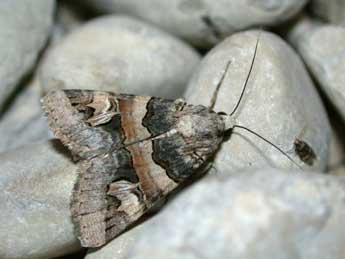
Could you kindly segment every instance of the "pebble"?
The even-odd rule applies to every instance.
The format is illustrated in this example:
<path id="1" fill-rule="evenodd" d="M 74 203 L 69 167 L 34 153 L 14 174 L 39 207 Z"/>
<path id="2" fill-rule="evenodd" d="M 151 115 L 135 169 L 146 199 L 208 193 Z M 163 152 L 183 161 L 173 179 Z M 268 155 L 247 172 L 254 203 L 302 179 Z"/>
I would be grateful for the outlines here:
<path id="1" fill-rule="evenodd" d="M 45 43 L 50 33 L 55 3 L 55 1 L 51 0 L 24 1 L 18 0 L 2 0 L 0 3 L 0 58 L 1 62 L 0 71 L 0 79 L 1 83 L 0 92 L 0 113 L 6 104 L 7 100 L 13 93 L 22 79 L 32 70 L 38 55 Z"/>
<path id="2" fill-rule="evenodd" d="M 186 0 L 156 1 L 87 0 L 95 9 L 119 14 L 95 17 L 87 22 L 83 10 L 72 9 L 69 4 L 59 2 L 54 21 L 55 0 L 36 0 L 34 4 L 17 0 L 5 0 L 0 3 L 0 55 L 4 63 L 0 70 L 0 76 L 3 86 L 0 91 L 0 107 L 12 97 L 13 101 L 0 116 L 0 259 L 54 258 L 82 258 L 85 252 L 75 236 L 70 214 L 71 193 L 77 176 L 77 167 L 71 160 L 69 152 L 56 140 L 47 140 L 50 136 L 39 103 L 41 91 L 72 88 L 101 90 L 176 98 L 184 95 L 189 103 L 209 106 L 212 95 L 225 69 L 227 62 L 231 61 L 213 110 L 230 113 L 236 105 L 248 73 L 258 35 L 260 40 L 257 55 L 244 96 L 233 117 L 235 122 L 256 132 L 281 148 L 308 172 L 303 173 L 276 149 L 252 134 L 238 128 L 226 139 L 216 156 L 209 174 L 180 192 L 153 217 L 141 222 L 99 249 L 89 249 L 86 259 L 142 259 L 257 258 L 274 259 L 306 258 L 321 259 L 325 258 L 340 259 L 345 255 L 345 229 L 341 228 L 345 214 L 344 144 L 340 129 L 333 125 L 332 131 L 322 103 L 304 65 L 294 50 L 275 34 L 263 31 L 234 32 L 250 27 L 263 25 L 274 26 L 290 19 L 304 7 L 307 1 L 287 0 L 234 1 Z M 345 41 L 344 27 L 318 22 L 304 17 L 291 30 L 286 37 L 297 50 L 321 87 L 345 118 L 343 61 Z M 343 24 L 343 18 L 340 0 L 329 3 L 313 0 L 310 5 L 315 14 L 332 23 Z M 312 167 L 301 162 L 293 149 L 293 142 L 297 138 L 307 141 L 318 157 Z M 206 49 L 220 42 L 202 60 L 199 53 L 188 44 Z M 23 76 L 33 73 L 34 79 L 23 87 Z M 37 57 L 42 50 L 49 36 L 50 41 L 39 61 Z M 267 166 L 289 169 L 284 172 Z M 332 117 L 338 124 L 343 125 L 341 119 Z M 328 175 L 318 174 L 327 171 Z"/>
<path id="3" fill-rule="evenodd" d="M 327 173 L 334 175 L 345 176 L 345 140 L 343 132 L 345 131 L 345 126 L 339 114 L 334 109 L 329 109 L 329 114 L 331 114 L 330 118 L 331 120 L 332 130 L 330 148 L 329 155 L 329 159 L 327 167 Z"/>
<path id="4" fill-rule="evenodd" d="M 341 227 L 345 214 L 345 195 L 344 182 L 339 181 L 337 177 L 327 176 L 315 173 L 286 172 L 275 169 L 264 169 L 257 171 L 251 171 L 235 176 L 230 176 L 225 173 L 221 176 L 205 178 L 200 182 L 184 192 L 165 208 L 160 214 L 147 224 L 139 239 L 130 250 L 127 258 L 154 259 L 168 258 L 190 259 L 211 258 L 224 259 L 228 258 L 247 259 L 276 259 L 305 258 L 322 259 L 326 258 L 341 259 L 345 253 L 345 229 Z"/>
<path id="5" fill-rule="evenodd" d="M 49 43 L 50 47 L 49 45 L 46 50 L 48 52 L 52 46 L 50 45 L 55 44 L 65 37 L 67 34 L 81 26 L 82 26 L 82 24 L 86 22 L 86 20 L 83 15 L 83 14 L 77 11 L 76 8 L 72 8 L 69 4 L 72 3 L 73 6 L 73 2 L 59 2 L 59 5 L 57 6 L 56 15 L 56 20 L 54 24 L 52 34 Z"/>
<path id="6" fill-rule="evenodd" d="M 334 24 L 345 25 L 345 1 L 343 0 L 334 0 L 330 1 L 320 0 L 312 0 L 310 4 L 310 8 L 313 14 L 318 17 L 326 21 Z"/>
<path id="7" fill-rule="evenodd" d="M 338 132 L 333 131 L 331 140 L 330 149 L 329 162 L 328 160 L 327 172 L 330 174 L 334 175 L 345 176 L 345 141 L 341 134 Z"/>
<path id="8" fill-rule="evenodd" d="M 40 90 L 38 80 L 33 79 L 23 91 L 19 94 L 6 112 L 1 118 L 0 123 L 0 152 L 4 152 L 21 146 L 25 144 L 32 143 L 44 140 L 48 140 L 50 137 L 50 133 L 48 128 L 46 119 L 41 108 L 40 99 Z"/>
<path id="9" fill-rule="evenodd" d="M 51 258 L 67 254 L 81 249 L 78 241 L 74 235 L 74 229 L 70 215 L 70 199 L 73 186 L 77 176 L 75 164 L 70 159 L 67 152 L 58 141 L 50 141 L 28 145 L 15 150 L 0 154 L 0 258 L 7 259 Z"/>
<path id="10" fill-rule="evenodd" d="M 60 25 L 66 33 L 70 32 L 79 27 L 84 23 L 88 21 L 87 20 L 84 14 L 83 10 L 82 10 L 76 6 L 73 6 L 74 2 L 60 2 L 58 6 L 57 7 L 57 11 L 56 24 L 54 25 Z"/>
<path id="11" fill-rule="evenodd" d="M 302 62 L 294 50 L 275 34 L 262 31 L 248 31 L 235 34 L 224 41 L 209 52 L 203 59 L 199 68 L 193 75 L 189 83 L 185 96 L 189 103 L 210 106 L 212 96 L 228 62 L 232 61 L 219 91 L 214 110 L 220 112 L 231 113 L 239 100 L 253 57 L 256 43 L 259 36 L 259 42 L 257 54 L 244 96 L 238 108 L 233 115 L 236 124 L 244 126 L 256 132 L 278 146 L 306 170 L 324 170 L 326 166 L 330 139 L 330 125 L 322 103 L 310 78 Z M 220 172 L 237 172 L 240 168 L 270 166 L 286 168 L 297 168 L 289 160 L 273 147 L 256 136 L 242 129 L 236 128 L 228 139 L 224 142 L 216 156 L 213 166 Z M 302 139 L 309 144 L 317 155 L 314 165 L 311 167 L 299 160 L 294 151 L 294 142 L 296 138 Z"/>
<path id="12" fill-rule="evenodd" d="M 40 69 L 40 80 L 46 92 L 53 89 L 84 89 L 107 90 L 119 93 L 159 96 L 171 98 L 180 97 L 184 91 L 187 81 L 200 59 L 199 54 L 187 44 L 176 38 L 150 25 L 130 17 L 113 15 L 94 19 L 68 34 L 65 38 L 55 45 L 47 55 Z"/>
<path id="13" fill-rule="evenodd" d="M 289 40 L 298 51 L 307 65 L 314 77 L 333 104 L 334 104 L 345 119 L 345 75 L 344 71 L 345 65 L 345 27 L 322 24 L 307 17 L 302 17 L 291 30 L 288 35 Z"/>
<path id="14" fill-rule="evenodd" d="M 307 1 L 303 0 L 262 0 L 258 1 L 226 0 L 222 1 L 206 0 L 171 0 L 167 1 L 155 0 L 148 1 L 136 0 L 107 0 L 103 1 L 95 0 L 87 0 L 95 9 L 107 12 L 125 13 L 153 23 L 167 31 L 184 39 L 196 46 L 202 48 L 208 48 L 217 43 L 227 36 L 237 31 L 255 26 L 276 25 L 286 21 L 297 13 L 303 8 Z"/>

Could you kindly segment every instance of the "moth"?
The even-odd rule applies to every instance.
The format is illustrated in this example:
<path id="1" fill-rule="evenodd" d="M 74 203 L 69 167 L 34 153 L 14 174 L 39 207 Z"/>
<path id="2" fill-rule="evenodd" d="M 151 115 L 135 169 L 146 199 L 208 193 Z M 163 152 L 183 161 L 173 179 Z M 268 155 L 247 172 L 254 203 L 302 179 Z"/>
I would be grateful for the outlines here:
<path id="1" fill-rule="evenodd" d="M 118 235 L 139 218 L 158 201 L 207 164 L 217 151 L 227 131 L 237 127 L 245 128 L 235 124 L 230 116 L 224 113 L 218 113 L 212 110 L 218 90 L 224 78 L 221 78 L 209 107 L 187 104 L 183 99 L 171 100 L 155 97 L 150 97 L 89 90 L 58 90 L 48 93 L 43 99 L 43 108 L 47 114 L 49 127 L 53 132 L 71 151 L 74 157 L 78 161 L 79 175 L 73 191 L 71 206 L 71 213 L 78 237 L 83 247 L 99 247 Z M 258 39 L 250 70 L 253 66 L 258 46 Z M 245 90 L 246 82 L 239 101 L 231 115 L 236 110 Z M 275 146 L 279 151 L 284 152 Z"/>
<path id="2" fill-rule="evenodd" d="M 68 147 L 79 162 L 79 175 L 74 190 L 71 205 L 72 218 L 77 228 L 77 234 L 83 247 L 96 247 L 101 246 L 123 231 L 140 217 L 159 200 L 170 192 L 191 175 L 215 154 L 221 142 L 226 129 L 224 118 L 206 107 L 189 105 L 180 100 L 173 101 L 160 98 L 129 95 L 122 94 L 118 95 L 108 92 L 76 90 L 51 91 L 43 100 L 43 105 L 48 115 L 49 126 L 55 135 Z"/>

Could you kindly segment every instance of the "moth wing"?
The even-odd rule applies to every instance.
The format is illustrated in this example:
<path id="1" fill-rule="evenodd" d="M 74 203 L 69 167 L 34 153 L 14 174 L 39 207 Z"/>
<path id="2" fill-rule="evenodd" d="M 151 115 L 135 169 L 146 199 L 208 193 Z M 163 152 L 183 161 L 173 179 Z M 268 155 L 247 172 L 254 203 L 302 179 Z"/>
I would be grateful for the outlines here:
<path id="1" fill-rule="evenodd" d="M 138 184 L 125 180 L 114 180 L 117 168 L 116 160 L 111 157 L 99 158 L 97 157 L 90 160 L 86 160 L 79 162 L 79 176 L 72 196 L 71 209 L 72 219 L 76 227 L 76 233 L 83 247 L 97 247 L 101 246 L 125 230 L 131 224 L 141 216 L 147 209 L 142 197 Z"/>

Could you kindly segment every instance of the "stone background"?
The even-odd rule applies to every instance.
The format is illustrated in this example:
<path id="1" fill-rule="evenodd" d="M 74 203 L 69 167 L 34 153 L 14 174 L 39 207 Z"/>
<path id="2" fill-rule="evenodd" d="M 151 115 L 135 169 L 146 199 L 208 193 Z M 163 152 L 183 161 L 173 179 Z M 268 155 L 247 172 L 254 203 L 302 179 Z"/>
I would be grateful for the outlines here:
<path id="1" fill-rule="evenodd" d="M 73 0 L 2 0 L 0 7 L 0 259 L 53 258 L 172 259 L 229 258 L 244 259 L 345 258 L 345 138 L 345 0 L 326 1 L 322 0 L 168 0 Z M 139 223 L 100 249 L 82 249 L 75 235 L 69 209 L 70 197 L 77 175 L 77 169 L 69 153 L 50 132 L 40 105 L 40 98 L 52 89 L 92 89 L 176 99 L 183 97 L 190 103 L 208 106 L 219 81 L 226 71 L 225 77 L 214 106 L 215 111 L 230 114 L 236 106 L 247 78 L 246 90 L 240 104 L 231 118 L 233 122 L 253 130 L 283 150 L 293 162 L 271 145 L 244 129 L 235 128 L 221 146 L 205 176 L 194 180 L 184 188 L 172 194 Z M 303 162 L 294 151 L 295 138 L 304 140 L 315 151 L 316 159 L 312 166 Z M 248 78 L 257 41 L 258 48 L 251 72 Z M 226 65 L 230 62 L 229 70 L 225 71 Z"/>

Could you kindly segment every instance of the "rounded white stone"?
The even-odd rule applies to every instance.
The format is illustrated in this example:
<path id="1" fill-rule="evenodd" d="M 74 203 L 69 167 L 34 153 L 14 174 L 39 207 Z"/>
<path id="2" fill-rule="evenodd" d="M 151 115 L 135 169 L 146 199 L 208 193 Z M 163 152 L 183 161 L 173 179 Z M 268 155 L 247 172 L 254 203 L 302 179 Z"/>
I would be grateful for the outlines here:
<path id="1" fill-rule="evenodd" d="M 148 21 L 192 43 L 193 45 L 201 47 L 208 47 L 218 42 L 223 38 L 236 31 L 253 26 L 276 25 L 288 19 L 302 9 L 307 0 L 262 0 L 258 1 L 251 0 L 247 1 L 239 0 L 171 0 L 167 1 L 155 0 L 148 1 L 136 0 L 86 0 L 96 8 L 108 12 L 125 13 Z"/>
<path id="2" fill-rule="evenodd" d="M 49 34 L 52 24 L 55 1 L 51 0 L 23 1 L 19 0 L 2 0 L 0 3 L 0 58 L 1 62 L 0 71 L 0 80 L 1 84 L 0 91 L 0 110 L 7 99 L 13 92 L 24 75 L 25 75 L 31 70 L 40 51 L 44 45 Z"/>
<path id="3" fill-rule="evenodd" d="M 67 254 L 80 249 L 80 244 L 74 234 L 74 227 L 71 221 L 70 210 L 70 200 L 73 187 L 76 180 L 77 172 L 76 165 L 72 162 L 64 148 L 56 140 L 32 145 L 28 145 L 16 150 L 1 154 L 0 161 L 0 258 L 13 259 L 42 258 L 51 258 Z"/>
<path id="4" fill-rule="evenodd" d="M 200 60 L 199 54 L 189 46 L 178 39 L 146 23 L 128 17 L 115 15 L 95 19 L 70 33 L 67 37 L 55 45 L 45 58 L 40 70 L 40 80 L 46 92 L 53 89 L 83 89 L 106 90 L 115 92 L 176 98 L 182 95 L 189 77 Z"/>
<path id="5" fill-rule="evenodd" d="M 4 152 L 16 148 L 25 144 L 32 143 L 44 140 L 48 140 L 50 136 L 50 132 L 48 128 L 47 121 L 41 108 L 40 98 L 41 100 L 39 85 L 36 79 L 33 79 L 26 87 L 15 99 L 11 105 L 1 118 L 0 123 L 0 152 Z"/>
<path id="6" fill-rule="evenodd" d="M 344 129 L 344 128 L 342 123 L 340 119 L 337 123 L 338 125 L 332 129 L 331 141 L 330 145 L 329 160 L 327 166 L 327 173 L 334 175 L 345 176 L 345 139 L 343 135 Z"/>
<path id="7" fill-rule="evenodd" d="M 223 177 L 211 177 L 207 177 L 181 194 L 173 201 L 158 215 L 149 222 L 143 225 L 142 232 L 133 247 L 129 248 L 127 258 L 155 259 L 168 258 L 191 259 L 210 258 L 225 259 L 229 258 L 248 259 L 305 258 L 322 259 L 326 258 L 341 259 L 345 252 L 345 230 L 341 227 L 345 214 L 345 193 L 344 183 L 339 178 L 315 173 L 285 172 L 272 170 L 265 170 L 244 172 L 240 175 Z"/>
<path id="8" fill-rule="evenodd" d="M 345 28 L 343 27 L 331 25 L 325 25 L 307 18 L 303 18 L 295 25 L 289 33 L 289 38 L 291 42 L 296 48 L 302 57 L 317 81 L 344 118 L 345 118 Z"/>
<path id="9" fill-rule="evenodd" d="M 304 168 L 324 170 L 327 162 L 328 150 L 330 138 L 330 128 L 327 116 L 316 90 L 301 61 L 293 49 L 277 36 L 271 33 L 255 31 L 248 31 L 233 35 L 211 50 L 203 59 L 200 66 L 191 79 L 186 92 L 186 99 L 189 103 L 209 106 L 214 92 L 228 62 L 231 63 L 219 91 L 218 97 L 214 108 L 215 112 L 223 112 L 230 114 L 239 100 L 246 79 L 248 75 L 256 43 L 259 37 L 257 55 L 248 82 L 246 90 L 239 106 L 231 118 L 239 125 L 244 126 L 254 131 L 278 146 Z M 265 166 L 296 168 L 287 158 L 269 144 L 252 134 L 242 129 L 235 128 L 229 139 L 225 140 L 215 158 L 214 165 L 220 172 L 225 171 L 236 172 L 236 169 L 251 167 L 259 168 Z M 299 160 L 294 151 L 294 141 L 296 137 L 307 142 L 315 152 L 318 158 L 312 168 Z"/>
<path id="10" fill-rule="evenodd" d="M 320 0 L 313 0 L 311 1 L 310 2 L 310 9 L 313 13 L 314 14 L 320 18 L 328 22 L 335 23 L 333 24 L 345 25 L 345 1 L 343 0 L 334 0 L 330 1 Z"/>

